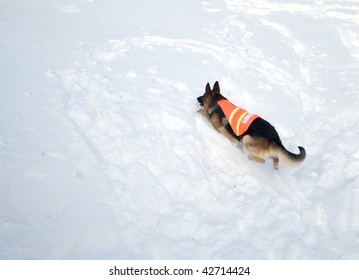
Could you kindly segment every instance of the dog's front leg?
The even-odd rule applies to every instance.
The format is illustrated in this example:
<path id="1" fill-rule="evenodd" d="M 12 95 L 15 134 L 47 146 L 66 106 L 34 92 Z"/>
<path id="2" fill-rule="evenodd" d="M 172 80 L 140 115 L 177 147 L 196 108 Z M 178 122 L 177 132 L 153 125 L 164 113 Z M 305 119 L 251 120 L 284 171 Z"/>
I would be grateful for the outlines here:
<path id="1" fill-rule="evenodd" d="M 232 142 L 237 143 L 241 142 L 240 141 L 231 135 L 224 126 L 223 126 L 219 128 L 218 131 Z"/>
<path id="2" fill-rule="evenodd" d="M 210 116 L 210 121 L 214 128 L 223 135 L 231 141 L 234 142 L 238 142 L 238 140 L 230 134 L 227 130 L 224 125 L 221 117 L 215 114 L 211 118 Z"/>
<path id="3" fill-rule="evenodd" d="M 205 112 L 204 108 L 200 108 L 197 112 L 201 114 L 207 118 L 208 118 L 208 114 Z"/>

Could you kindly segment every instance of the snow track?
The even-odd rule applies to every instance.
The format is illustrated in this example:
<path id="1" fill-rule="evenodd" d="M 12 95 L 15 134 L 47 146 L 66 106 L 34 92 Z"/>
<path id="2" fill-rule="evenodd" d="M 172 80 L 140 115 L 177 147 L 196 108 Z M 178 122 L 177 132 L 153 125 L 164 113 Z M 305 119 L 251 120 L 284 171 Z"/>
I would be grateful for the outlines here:
<path id="1" fill-rule="evenodd" d="M 1 200 L 3 212 L 0 216 L 0 258 L 77 258 L 176 259 L 351 259 L 359 257 L 359 151 L 358 142 L 359 34 L 358 1 L 306 1 L 304 5 L 293 1 L 238 1 L 226 0 L 195 3 L 188 1 L 169 3 L 163 0 L 156 11 L 157 24 L 145 26 L 136 20 L 125 36 L 110 11 L 106 24 L 95 17 L 103 27 L 112 26 L 107 38 L 83 45 L 83 53 L 74 52 L 69 62 L 62 67 L 51 65 L 41 70 L 54 95 L 48 99 L 52 109 L 54 122 L 62 125 L 54 133 L 54 137 L 64 137 L 63 143 L 54 143 L 49 149 L 39 148 L 42 161 L 18 167 L 23 173 L 23 179 L 15 179 L 15 168 L 9 162 L 17 163 L 15 147 L 22 146 L 15 138 L 0 133 L 0 154 L 10 161 L 1 160 Z M 248 160 L 245 150 L 219 135 L 197 111 L 196 97 L 203 93 L 205 83 L 220 81 L 222 93 L 233 102 L 261 115 L 276 127 L 285 146 L 295 153 L 299 144 L 307 149 L 307 160 L 298 168 L 292 170 L 280 164 L 278 172 L 273 170 L 270 162 L 260 165 Z M 73 5 L 64 0 L 64 5 L 44 4 L 43 10 L 61 14 L 62 21 L 71 16 L 79 28 L 71 31 L 74 36 L 90 33 L 87 20 L 98 10 L 108 11 L 103 3 L 82 1 Z M 14 198 L 25 188 L 35 189 L 35 195 L 28 189 L 32 202 Z M 172 14 L 187 17 L 189 24 L 174 20 L 166 25 L 165 19 Z M 7 45 L 1 43 L 6 50 L 15 39 L 8 34 L 6 22 L 2 28 Z M 59 185 L 50 183 L 61 174 L 66 174 Z M 39 191 L 39 181 L 49 185 Z M 114 1 L 113 5 L 120 10 L 121 5 Z M 60 168 L 56 175 L 49 170 Z M 49 200 L 44 204 L 41 195 Z"/>

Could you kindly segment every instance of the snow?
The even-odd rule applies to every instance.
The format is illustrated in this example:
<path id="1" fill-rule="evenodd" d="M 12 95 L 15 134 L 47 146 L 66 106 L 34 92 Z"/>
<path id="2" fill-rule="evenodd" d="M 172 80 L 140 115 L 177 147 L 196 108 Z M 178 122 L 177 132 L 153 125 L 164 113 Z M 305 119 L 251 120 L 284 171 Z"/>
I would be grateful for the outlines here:
<path id="1" fill-rule="evenodd" d="M 4 0 L 0 5 L 0 259 L 359 259 L 359 254 L 359 89 L 359 1 L 280 0 L 143 1 Z M 206 119 L 198 113 L 197 97 L 202 94 L 207 81 L 213 84 L 217 79 L 220 84 L 222 93 L 234 103 L 262 116 L 276 127 L 285 146 L 295 153 L 299 144 L 307 149 L 307 158 L 300 167 L 292 169 L 280 164 L 277 172 L 269 161 L 263 165 L 249 161 L 245 150 L 229 141 L 214 130 Z"/>

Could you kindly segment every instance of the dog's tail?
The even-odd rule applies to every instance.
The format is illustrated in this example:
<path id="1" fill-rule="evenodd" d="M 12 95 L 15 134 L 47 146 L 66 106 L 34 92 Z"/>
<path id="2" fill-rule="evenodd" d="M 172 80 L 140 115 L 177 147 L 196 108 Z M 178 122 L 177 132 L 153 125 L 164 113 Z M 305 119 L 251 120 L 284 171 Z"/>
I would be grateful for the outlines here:
<path id="1" fill-rule="evenodd" d="M 295 166 L 299 165 L 306 157 L 306 152 L 304 148 L 300 146 L 298 146 L 299 152 L 300 150 L 299 154 L 295 154 L 289 151 L 282 145 L 278 145 L 278 155 L 279 159 L 283 161 L 286 165 L 294 167 Z"/>

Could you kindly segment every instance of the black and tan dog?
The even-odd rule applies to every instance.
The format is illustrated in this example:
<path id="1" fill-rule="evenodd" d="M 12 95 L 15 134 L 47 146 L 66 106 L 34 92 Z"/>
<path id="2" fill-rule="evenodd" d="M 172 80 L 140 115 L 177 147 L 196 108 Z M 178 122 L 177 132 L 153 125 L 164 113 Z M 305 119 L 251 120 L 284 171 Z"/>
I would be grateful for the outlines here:
<path id="1" fill-rule="evenodd" d="M 215 82 L 212 90 L 208 82 L 206 86 L 204 95 L 197 98 L 198 102 L 204 107 L 199 110 L 203 115 L 207 117 L 215 129 L 234 142 L 242 142 L 250 154 L 248 158 L 264 164 L 266 158 L 272 158 L 274 169 L 278 169 L 279 159 L 290 166 L 295 166 L 302 162 L 306 156 L 306 152 L 304 148 L 299 146 L 300 154 L 295 154 L 288 151 L 283 145 L 275 128 L 268 122 L 257 115 L 251 114 L 243 109 L 236 106 L 229 102 L 220 92 L 219 83 Z"/>

